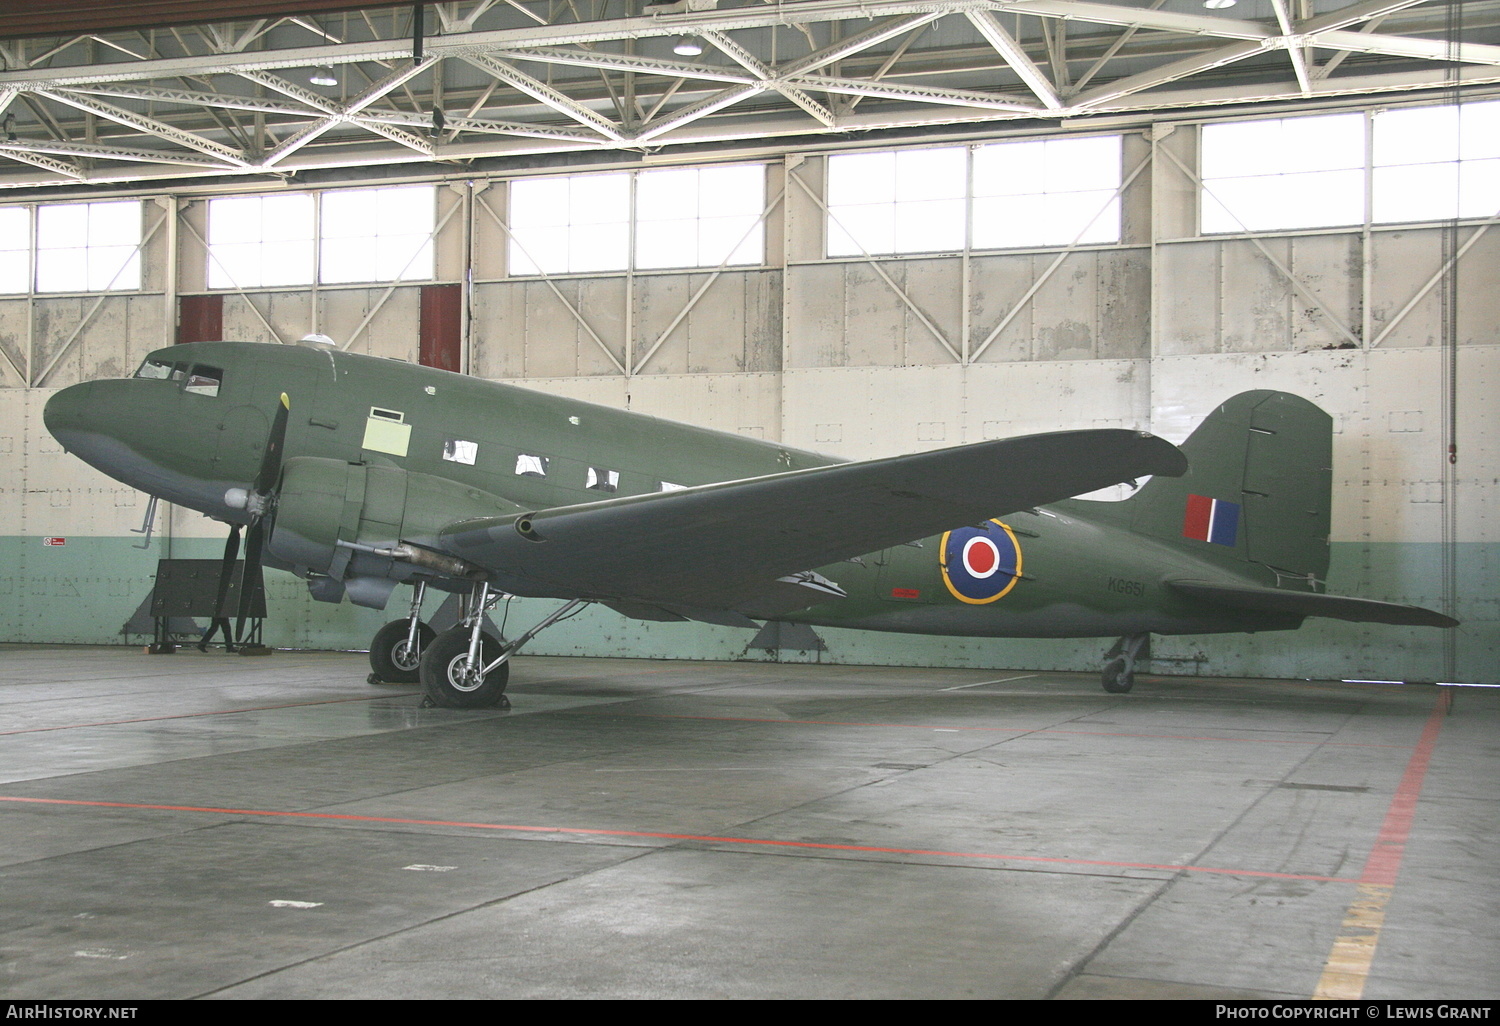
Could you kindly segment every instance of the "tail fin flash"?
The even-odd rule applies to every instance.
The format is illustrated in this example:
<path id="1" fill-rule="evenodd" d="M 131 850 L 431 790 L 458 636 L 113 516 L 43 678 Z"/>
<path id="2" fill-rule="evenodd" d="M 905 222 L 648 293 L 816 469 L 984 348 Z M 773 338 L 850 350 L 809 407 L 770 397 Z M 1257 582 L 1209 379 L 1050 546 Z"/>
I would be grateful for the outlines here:
<path id="1" fill-rule="evenodd" d="M 1328 569 L 1331 489 L 1332 419 L 1309 401 L 1285 392 L 1259 390 L 1238 394 L 1215 409 L 1180 447 L 1189 460 L 1190 469 L 1183 478 L 1154 478 L 1130 501 L 1133 530 L 1193 548 L 1200 557 L 1230 566 L 1245 562 L 1261 564 L 1284 576 L 1323 581 Z"/>

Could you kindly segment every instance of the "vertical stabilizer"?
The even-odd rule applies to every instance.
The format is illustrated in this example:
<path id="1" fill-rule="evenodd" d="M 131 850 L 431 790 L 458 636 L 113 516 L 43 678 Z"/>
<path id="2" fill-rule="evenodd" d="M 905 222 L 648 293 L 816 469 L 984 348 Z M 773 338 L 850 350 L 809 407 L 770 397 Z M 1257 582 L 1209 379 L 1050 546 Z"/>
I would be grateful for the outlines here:
<path id="1" fill-rule="evenodd" d="M 1153 478 L 1131 501 L 1131 527 L 1137 532 L 1181 544 L 1203 558 L 1230 566 L 1237 563 L 1260 564 L 1283 576 L 1323 581 L 1328 567 L 1328 538 L 1330 527 L 1332 422 L 1330 416 L 1307 400 L 1284 392 L 1261 390 L 1239 394 L 1216 408 L 1181 446 L 1191 467 L 1183 478 Z"/>

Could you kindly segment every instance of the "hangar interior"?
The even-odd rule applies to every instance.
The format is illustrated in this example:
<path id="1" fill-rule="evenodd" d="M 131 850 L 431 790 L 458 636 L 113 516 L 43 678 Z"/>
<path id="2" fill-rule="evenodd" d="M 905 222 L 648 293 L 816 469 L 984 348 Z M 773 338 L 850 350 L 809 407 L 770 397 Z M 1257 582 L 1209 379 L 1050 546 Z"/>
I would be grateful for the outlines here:
<path id="1" fill-rule="evenodd" d="M 1220 401 L 1246 388 L 1280 388 L 1312 399 L 1335 418 L 1331 592 L 1440 608 L 1464 622 L 1452 632 L 1313 619 L 1300 633 L 1156 639 L 1154 670 L 1208 675 L 1492 681 L 1500 650 L 1500 526 L 1490 508 L 1500 481 L 1500 232 L 1500 3 L 1324 0 L 1098 3 L 1053 0 L 532 2 L 418 4 L 208 3 L 170 25 L 125 10 L 72 24 L 66 9 L 0 18 L 0 384 L 3 637 L 16 642 L 114 644 L 149 592 L 158 558 L 217 558 L 224 527 L 167 506 L 143 541 L 145 499 L 63 454 L 41 425 L 45 400 L 71 382 L 131 374 L 151 349 L 207 337 L 289 343 L 318 332 L 347 350 L 416 362 L 856 459 L 1072 427 L 1134 427 L 1179 441 Z M 750 632 L 708 625 L 643 623 L 593 608 L 534 640 L 531 653 L 1091 670 L 1106 642 L 934 639 L 823 630 L 817 647 L 754 648 Z M 361 648 L 390 613 L 312 602 L 300 581 L 272 573 L 266 641 L 287 648 Z"/>
<path id="2" fill-rule="evenodd" d="M 1422 687 L 1403 680 L 1495 682 L 1500 291 L 1500 0 L 490 0 L 384 5 L 338 0 L 38 0 L 0 15 L 0 620 L 0 748 L 0 998 L 41 999 L 655 997 L 1336 999 L 1416 1016 L 1402 1001 L 1492 999 L 1500 980 L 1494 687 Z M 632 621 L 594 608 L 543 633 L 519 659 L 511 709 L 429 707 L 416 686 L 362 682 L 370 636 L 398 612 L 316 603 L 290 575 L 268 574 L 272 658 L 148 657 L 119 643 L 162 557 L 219 559 L 224 526 L 166 507 L 145 537 L 146 501 L 62 452 L 42 424 L 45 401 L 72 382 L 133 374 L 149 351 L 221 337 L 291 344 L 314 332 L 342 347 L 856 458 L 1071 427 L 1140 427 L 1178 442 L 1221 400 L 1248 388 L 1284 388 L 1334 417 L 1331 592 L 1440 608 L 1464 621 L 1450 631 L 1313 621 L 1297 633 L 1157 639 L 1149 683 L 1128 695 L 1099 690 L 1100 641 L 979 641 L 826 630 L 757 641 L 744 629 Z M 537 620 L 553 605 L 519 599 L 512 621 Z M 243 443 L 230 423 L 205 448 Z"/>

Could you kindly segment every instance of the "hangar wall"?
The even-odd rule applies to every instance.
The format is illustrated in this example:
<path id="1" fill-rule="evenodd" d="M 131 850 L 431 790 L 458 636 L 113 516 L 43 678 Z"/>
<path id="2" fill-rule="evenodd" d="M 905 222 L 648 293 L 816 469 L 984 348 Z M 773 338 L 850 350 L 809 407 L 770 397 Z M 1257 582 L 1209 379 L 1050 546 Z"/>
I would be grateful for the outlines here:
<path id="1" fill-rule="evenodd" d="M 446 181 L 440 189 L 437 281 L 469 284 L 464 356 L 472 374 L 856 458 L 1073 427 L 1139 427 L 1178 441 L 1220 400 L 1245 388 L 1283 388 L 1319 402 L 1336 420 L 1332 591 L 1449 609 L 1466 623 L 1454 632 L 1313 621 L 1299 633 L 1154 639 L 1155 669 L 1226 675 L 1493 680 L 1500 661 L 1499 525 L 1491 508 L 1499 481 L 1500 239 L 1494 220 L 1206 237 L 1197 234 L 1196 126 L 1186 124 L 1125 133 L 1122 240 L 1114 245 L 874 259 L 823 257 L 823 154 L 790 152 L 768 162 L 767 261 L 758 268 L 528 277 L 507 276 L 504 179 Z M 185 510 L 167 510 L 150 545 L 136 548 L 145 499 L 62 454 L 41 425 L 41 407 L 56 389 L 82 379 L 129 375 L 146 353 L 172 341 L 179 296 L 205 293 L 204 191 L 148 193 L 143 289 L 135 293 L 0 298 L 0 370 L 7 400 L 0 409 L 0 552 L 11 571 L 0 580 L 0 638 L 20 642 L 112 643 L 147 593 L 157 557 L 218 557 L 224 528 Z M 1096 669 L 1104 643 L 916 638 L 825 630 L 826 651 L 751 651 L 749 632 L 700 625 L 645 624 L 593 609 L 540 635 L 528 652 L 1079 669 Z M 287 341 L 318 331 L 356 351 L 416 361 L 420 284 L 228 291 L 223 312 L 225 338 Z M 271 573 L 267 640 L 274 645 L 361 648 L 389 614 L 311 602 L 298 580 Z M 1457 418 L 1457 463 L 1448 463 L 1444 427 L 1451 403 Z M 516 601 L 512 623 L 534 623 L 544 604 Z M 1445 275 L 1445 238 L 1458 259 Z"/>

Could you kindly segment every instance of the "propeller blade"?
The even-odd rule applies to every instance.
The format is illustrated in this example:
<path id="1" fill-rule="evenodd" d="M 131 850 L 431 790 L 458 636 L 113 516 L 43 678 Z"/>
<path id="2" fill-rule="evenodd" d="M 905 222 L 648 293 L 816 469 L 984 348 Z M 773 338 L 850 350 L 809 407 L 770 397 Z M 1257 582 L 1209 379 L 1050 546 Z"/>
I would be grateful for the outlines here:
<path id="1" fill-rule="evenodd" d="M 264 580 L 261 559 L 264 520 L 259 520 L 251 525 L 246 540 L 246 556 L 239 597 L 235 631 L 236 643 L 243 643 L 245 622 L 261 607 L 255 600 L 264 594 Z"/>
<path id="2" fill-rule="evenodd" d="M 225 616 L 224 608 L 239 549 L 241 526 L 235 523 L 227 539 L 221 566 L 215 610 L 215 619 Z"/>
<path id="3" fill-rule="evenodd" d="M 246 555 L 240 590 L 235 630 L 236 641 L 243 644 L 245 623 L 259 610 L 263 610 L 264 582 L 262 562 L 262 553 L 266 519 L 275 510 L 271 491 L 280 477 L 282 455 L 289 418 L 290 404 L 288 395 L 283 392 L 270 429 L 260 466 L 252 486 L 252 495 L 260 497 L 260 506 L 253 509 L 253 518 L 246 537 Z"/>
<path id="4" fill-rule="evenodd" d="M 254 493 L 264 496 L 273 487 L 280 474 L 281 457 L 288 423 L 290 402 L 286 393 L 282 393 L 268 437 L 261 464 L 253 485 Z"/>

